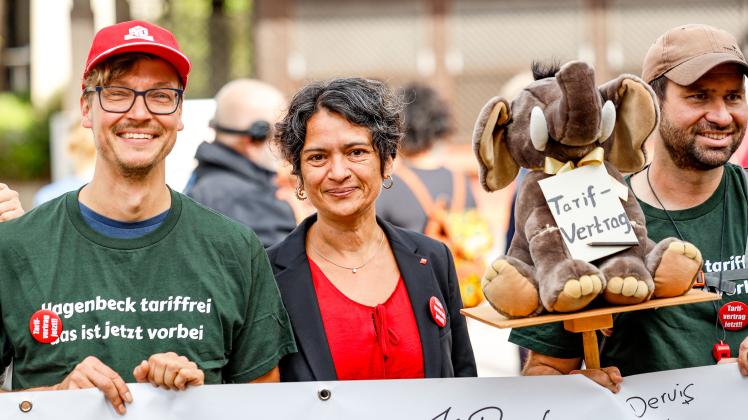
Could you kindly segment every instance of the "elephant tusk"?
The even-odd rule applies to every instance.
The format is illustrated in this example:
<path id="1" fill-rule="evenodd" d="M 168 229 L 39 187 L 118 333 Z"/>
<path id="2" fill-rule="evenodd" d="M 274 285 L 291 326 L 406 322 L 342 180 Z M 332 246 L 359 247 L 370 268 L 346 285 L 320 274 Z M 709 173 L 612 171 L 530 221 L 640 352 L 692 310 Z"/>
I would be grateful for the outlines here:
<path id="1" fill-rule="evenodd" d="M 609 100 L 607 100 L 602 108 L 602 131 L 600 139 L 600 144 L 606 141 L 611 135 L 614 129 L 616 120 L 616 111 L 615 107 L 612 102 Z"/>
<path id="2" fill-rule="evenodd" d="M 544 151 L 548 141 L 548 130 L 547 123 L 542 110 L 536 106 L 531 110 L 530 127 L 530 135 L 531 141 L 535 149 L 539 151 Z"/>

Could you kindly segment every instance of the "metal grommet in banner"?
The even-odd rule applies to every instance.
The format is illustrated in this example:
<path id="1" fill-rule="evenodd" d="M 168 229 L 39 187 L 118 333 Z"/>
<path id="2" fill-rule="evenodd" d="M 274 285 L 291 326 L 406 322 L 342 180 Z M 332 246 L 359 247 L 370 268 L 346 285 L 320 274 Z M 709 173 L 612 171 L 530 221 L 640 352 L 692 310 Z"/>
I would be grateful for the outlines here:
<path id="1" fill-rule="evenodd" d="M 23 401 L 19 404 L 19 408 L 21 412 L 26 413 L 30 412 L 33 407 L 33 404 L 29 401 Z"/>
<path id="2" fill-rule="evenodd" d="M 331 397 L 331 391 L 327 389 L 322 389 L 318 391 L 318 398 L 323 401 L 326 401 L 330 399 Z"/>

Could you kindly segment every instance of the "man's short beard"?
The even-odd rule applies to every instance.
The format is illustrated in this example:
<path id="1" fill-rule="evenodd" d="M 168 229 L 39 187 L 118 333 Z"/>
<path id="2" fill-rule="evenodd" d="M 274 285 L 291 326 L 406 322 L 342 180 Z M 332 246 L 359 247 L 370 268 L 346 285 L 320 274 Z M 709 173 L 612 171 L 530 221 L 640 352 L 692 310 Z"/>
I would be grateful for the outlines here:
<path id="1" fill-rule="evenodd" d="M 141 162 L 134 164 L 121 161 L 115 157 L 118 171 L 123 178 L 135 181 L 145 179 L 160 162 L 164 161 L 172 149 L 174 145 L 173 142 L 171 146 L 164 145 L 157 156 L 150 162 Z M 163 129 L 158 126 L 152 126 L 148 124 L 136 124 L 125 123 L 112 126 L 112 133 L 116 136 L 119 131 L 126 131 L 130 129 L 146 129 L 154 133 L 159 137 L 165 134 Z"/>
<path id="2" fill-rule="evenodd" d="M 132 181 L 136 181 L 144 179 L 149 175 L 156 164 L 152 164 L 140 166 L 125 166 L 120 162 L 118 166 L 119 167 L 119 171 L 123 178 L 128 179 Z"/>
<path id="3" fill-rule="evenodd" d="M 116 166 L 119 173 L 123 178 L 133 181 L 145 180 L 149 175 L 159 164 L 164 162 L 167 156 L 174 146 L 169 147 L 165 145 L 163 149 L 159 151 L 158 155 L 148 162 L 142 162 L 132 163 L 124 162 L 116 158 Z"/>
<path id="4" fill-rule="evenodd" d="M 659 126 L 659 133 L 663 143 L 673 163 L 680 169 L 701 170 L 710 170 L 724 165 L 738 148 L 745 133 L 745 126 L 738 126 L 733 120 L 732 127 L 732 142 L 729 147 L 729 153 L 723 153 L 719 150 L 706 150 L 699 148 L 696 142 L 696 134 L 704 123 L 684 129 L 674 126 L 668 119 L 663 116 Z M 710 130 L 721 131 L 726 129 L 711 124 Z"/>

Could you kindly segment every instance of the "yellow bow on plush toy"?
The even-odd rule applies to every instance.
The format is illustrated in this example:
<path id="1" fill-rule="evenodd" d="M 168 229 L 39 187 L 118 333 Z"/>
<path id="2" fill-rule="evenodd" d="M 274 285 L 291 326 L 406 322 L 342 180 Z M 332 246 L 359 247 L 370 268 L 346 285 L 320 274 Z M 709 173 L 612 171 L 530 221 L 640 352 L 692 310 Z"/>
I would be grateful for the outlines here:
<path id="1" fill-rule="evenodd" d="M 604 149 L 601 147 L 596 147 L 579 160 L 576 164 L 572 161 L 562 162 L 551 157 L 545 157 L 543 172 L 549 175 L 554 175 L 570 171 L 579 167 L 590 165 L 602 165 L 604 158 Z"/>
<path id="2" fill-rule="evenodd" d="M 589 165 L 598 166 L 603 164 L 604 156 L 604 149 L 601 147 L 596 147 L 580 159 L 576 164 L 572 161 L 562 162 L 551 157 L 545 157 L 544 163 L 543 172 L 549 175 L 555 175 L 570 171 L 574 169 Z M 628 192 L 628 186 L 622 183 L 612 176 L 608 175 L 609 176 L 617 196 L 627 202 Z"/>

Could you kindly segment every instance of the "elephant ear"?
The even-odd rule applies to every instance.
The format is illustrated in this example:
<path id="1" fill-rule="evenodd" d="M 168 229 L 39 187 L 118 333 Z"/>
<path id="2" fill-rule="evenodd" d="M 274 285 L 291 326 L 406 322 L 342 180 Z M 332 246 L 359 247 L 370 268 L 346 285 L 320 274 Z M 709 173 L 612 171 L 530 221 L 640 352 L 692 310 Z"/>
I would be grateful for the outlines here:
<path id="1" fill-rule="evenodd" d="M 646 157 L 644 147 L 644 142 L 655 129 L 659 120 L 659 109 L 655 94 L 649 86 L 636 76 L 630 75 L 623 75 L 599 87 L 604 100 L 610 100 L 616 108 L 616 121 L 611 140 L 606 142 L 607 159 L 622 172 L 635 172 L 641 169 L 646 163 Z"/>
<path id="2" fill-rule="evenodd" d="M 501 189 L 512 182 L 519 172 L 519 166 L 511 155 L 507 143 L 507 130 L 511 117 L 511 112 L 507 101 L 499 97 L 494 97 L 483 107 L 476 122 L 473 133 L 473 148 L 480 167 L 480 182 L 485 190 L 491 192 Z"/>

